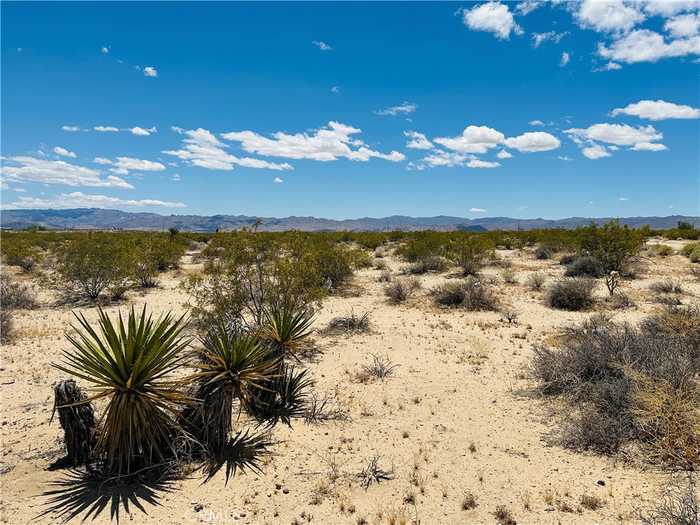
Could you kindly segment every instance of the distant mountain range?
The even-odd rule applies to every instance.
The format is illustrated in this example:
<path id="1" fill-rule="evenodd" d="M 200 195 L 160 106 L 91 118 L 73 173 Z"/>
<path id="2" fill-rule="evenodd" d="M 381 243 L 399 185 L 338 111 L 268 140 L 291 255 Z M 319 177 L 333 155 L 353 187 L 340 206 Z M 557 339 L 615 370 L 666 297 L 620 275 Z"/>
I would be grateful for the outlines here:
<path id="1" fill-rule="evenodd" d="M 22 229 L 31 226 L 40 226 L 51 229 L 89 229 L 162 230 L 174 227 L 182 231 L 211 232 L 218 230 L 233 230 L 252 226 L 259 221 L 259 230 L 268 231 L 300 230 L 309 231 L 380 231 L 403 230 L 462 230 L 469 231 L 508 230 L 546 228 L 573 228 L 594 222 L 602 224 L 612 219 L 608 217 L 600 218 L 575 217 L 553 220 L 539 218 L 535 219 L 519 219 L 504 217 L 493 217 L 472 219 L 448 216 L 423 217 L 393 216 L 382 218 L 364 218 L 340 220 L 294 216 L 282 218 L 229 215 L 202 216 L 198 215 L 161 215 L 153 213 L 137 213 L 95 208 L 47 209 L 0 210 L 0 226 L 5 229 Z M 680 220 L 700 227 L 700 217 L 675 215 L 664 217 L 651 216 L 616 218 L 622 223 L 636 228 L 647 225 L 655 229 L 674 228 Z"/>

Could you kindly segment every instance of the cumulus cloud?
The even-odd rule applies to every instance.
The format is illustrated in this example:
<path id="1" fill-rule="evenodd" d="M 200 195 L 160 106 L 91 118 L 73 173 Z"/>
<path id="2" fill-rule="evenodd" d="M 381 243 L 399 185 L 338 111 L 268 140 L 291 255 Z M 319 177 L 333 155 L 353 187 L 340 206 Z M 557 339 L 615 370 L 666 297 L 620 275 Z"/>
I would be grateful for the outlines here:
<path id="1" fill-rule="evenodd" d="M 560 140 L 548 133 L 539 131 L 537 132 L 527 132 L 515 137 L 512 137 L 505 140 L 505 144 L 509 147 L 525 153 L 534 152 L 539 152 L 552 150 L 560 147 Z"/>
<path id="2" fill-rule="evenodd" d="M 53 152 L 57 155 L 65 157 L 74 158 L 78 157 L 75 153 L 64 148 L 59 146 L 53 148 Z"/>
<path id="3" fill-rule="evenodd" d="M 417 164 L 413 166 L 417 169 L 420 170 L 426 167 L 450 167 L 465 166 L 466 162 L 474 158 L 472 155 L 465 155 L 460 153 L 448 152 L 441 150 L 436 150 L 424 158 Z"/>
<path id="4" fill-rule="evenodd" d="M 634 145 L 631 149 L 635 151 L 654 151 L 652 152 L 664 151 L 668 149 L 664 144 L 644 142 L 641 142 Z"/>
<path id="5" fill-rule="evenodd" d="M 463 22 L 469 29 L 476 31 L 482 31 L 494 33 L 495 36 L 500 39 L 509 39 L 511 33 L 521 34 L 522 30 L 515 20 L 508 6 L 497 1 L 490 1 L 490 2 L 477 5 L 471 9 L 465 9 L 461 11 Z"/>
<path id="6" fill-rule="evenodd" d="M 470 168 L 484 168 L 488 169 L 495 168 L 500 166 L 499 162 L 484 161 L 479 159 L 472 159 L 466 164 Z"/>
<path id="7" fill-rule="evenodd" d="M 554 43 L 559 43 L 562 39 L 562 38 L 568 34 L 568 32 L 564 32 L 560 33 L 553 31 L 541 33 L 533 33 L 532 38 L 533 42 L 532 43 L 533 47 L 537 48 L 543 43 L 550 41 Z"/>
<path id="8" fill-rule="evenodd" d="M 328 44 L 322 41 L 312 41 L 312 44 L 318 47 L 320 50 L 325 51 L 331 51 L 333 48 Z"/>
<path id="9" fill-rule="evenodd" d="M 567 65 L 570 61 L 570 55 L 568 52 L 564 51 L 561 56 L 560 61 L 560 67 L 563 67 Z"/>
<path id="10" fill-rule="evenodd" d="M 112 126 L 108 126 L 98 125 L 100 126 L 95 126 L 93 127 L 94 131 L 101 132 L 119 132 L 119 128 Z"/>
<path id="11" fill-rule="evenodd" d="M 375 111 L 375 114 L 382 116 L 394 116 L 398 115 L 403 114 L 403 115 L 410 114 L 416 111 L 417 105 L 413 103 L 405 101 L 401 105 L 393 106 L 378 110 Z"/>
<path id="12" fill-rule="evenodd" d="M 576 141 L 585 140 L 603 142 L 620 146 L 632 146 L 639 143 L 648 142 L 655 142 L 663 138 L 663 134 L 650 125 L 635 127 L 624 124 L 616 124 L 603 123 L 596 124 L 584 129 L 577 128 L 573 128 L 563 131 Z"/>
<path id="13" fill-rule="evenodd" d="M 135 158 L 127 157 L 117 157 L 116 160 L 109 162 L 113 167 L 109 169 L 114 173 L 122 175 L 128 174 L 132 171 L 163 171 L 167 168 L 162 163 L 158 162 Z"/>
<path id="14" fill-rule="evenodd" d="M 182 208 L 186 206 L 183 202 L 171 202 L 151 199 L 127 200 L 103 195 L 85 194 L 81 192 L 73 192 L 71 193 L 63 193 L 53 198 L 21 197 L 16 201 L 7 205 L 7 208 L 42 208 L 60 208 L 58 209 L 87 207 L 110 208 L 135 207 L 155 207 Z"/>
<path id="15" fill-rule="evenodd" d="M 646 0 L 642 2 L 645 11 L 651 15 L 657 15 L 665 17 L 669 17 L 682 12 L 699 9 L 698 0 Z"/>
<path id="16" fill-rule="evenodd" d="M 662 35 L 654 31 L 646 29 L 639 29 L 626 34 L 618 39 L 614 40 L 609 47 L 601 43 L 598 46 L 598 54 L 604 58 L 614 61 L 626 63 L 655 62 L 661 59 L 691 55 L 700 55 L 700 36 L 672 40 L 667 42 Z"/>
<path id="17" fill-rule="evenodd" d="M 79 126 L 67 125 L 63 125 L 61 129 L 64 131 L 71 132 L 76 132 L 80 131 L 80 127 Z"/>
<path id="18" fill-rule="evenodd" d="M 143 72 L 146 77 L 152 77 L 154 78 L 158 76 L 158 72 L 156 68 L 152 66 L 147 66 L 143 68 Z"/>
<path id="19" fill-rule="evenodd" d="M 106 46 L 103 46 L 101 49 L 101 53 L 104 54 L 108 54 L 110 51 L 110 47 Z"/>
<path id="20" fill-rule="evenodd" d="M 604 146 L 598 144 L 594 144 L 584 148 L 582 150 L 583 155 L 590 159 L 595 160 L 606 157 L 610 157 L 611 155 Z"/>
<path id="21" fill-rule="evenodd" d="M 507 159 L 512 158 L 512 154 L 506 150 L 501 150 L 497 155 L 498 158 L 501 159 Z"/>
<path id="22" fill-rule="evenodd" d="M 424 134 L 414 131 L 405 131 L 403 135 L 410 139 L 407 143 L 405 147 L 412 149 L 418 149 L 422 150 L 431 149 L 434 147 Z"/>
<path id="23" fill-rule="evenodd" d="M 163 153 L 175 156 L 195 166 L 213 170 L 221 170 L 228 171 L 233 170 L 235 165 L 254 168 L 277 170 L 289 170 L 293 167 L 286 163 L 280 164 L 252 158 L 239 158 L 227 152 L 228 145 L 221 142 L 208 130 L 201 128 L 193 130 L 184 130 L 180 128 L 172 128 L 176 132 L 185 136 L 182 149 L 162 151 Z"/>
<path id="24" fill-rule="evenodd" d="M 5 163 L 0 168 L 0 173 L 5 181 L 14 182 L 30 182 L 48 184 L 60 184 L 70 186 L 103 187 L 110 187 L 126 189 L 132 189 L 133 186 L 121 178 L 111 175 L 103 178 L 100 171 L 62 161 L 41 159 L 28 156 L 15 156 L 4 159 Z"/>
<path id="25" fill-rule="evenodd" d="M 612 32 L 629 31 L 637 24 L 641 22 L 645 19 L 645 15 L 641 12 L 639 4 L 626 3 L 621 0 L 584 0 L 578 5 L 578 9 L 575 13 L 575 18 L 581 27 L 593 29 L 600 32 Z"/>
<path id="26" fill-rule="evenodd" d="M 273 181 L 274 183 L 278 183 L 279 184 L 284 182 L 282 178 L 278 177 L 275 177 Z"/>
<path id="27" fill-rule="evenodd" d="M 528 124 L 534 126 L 543 126 L 545 125 L 543 121 L 539 120 L 531 120 L 533 121 L 529 121 Z"/>
<path id="28" fill-rule="evenodd" d="M 454 137 L 437 137 L 433 141 L 449 149 L 463 153 L 477 153 L 481 154 L 486 153 L 489 149 L 494 148 L 503 143 L 505 136 L 500 132 L 492 128 L 485 126 L 475 126 L 471 125 L 463 130 L 461 135 Z"/>
<path id="29" fill-rule="evenodd" d="M 137 127 L 133 127 L 128 129 L 133 135 L 140 136 L 148 136 L 152 134 L 157 132 L 157 131 L 156 127 L 146 128 Z"/>
<path id="30" fill-rule="evenodd" d="M 666 21 L 664 29 L 674 37 L 680 38 L 696 36 L 700 31 L 700 14 L 696 13 L 692 13 L 688 14 L 680 15 Z"/>
<path id="31" fill-rule="evenodd" d="M 302 133 L 290 134 L 283 132 L 274 132 L 270 138 L 251 131 L 245 131 L 222 133 L 222 138 L 231 141 L 240 143 L 242 148 L 247 152 L 266 156 L 323 161 L 333 161 L 339 158 L 345 158 L 355 161 L 367 161 L 374 157 L 394 162 L 404 161 L 405 156 L 397 151 L 382 153 L 371 149 L 361 140 L 353 137 L 361 132 L 361 130 L 332 120 L 327 126 L 316 130 L 312 133 Z"/>
<path id="32" fill-rule="evenodd" d="M 700 118 L 700 110 L 687 105 L 681 105 L 668 102 L 661 100 L 643 100 L 630 104 L 623 108 L 617 108 L 612 111 L 610 115 L 615 116 L 623 114 L 655 121 L 669 119 L 695 119 Z"/>

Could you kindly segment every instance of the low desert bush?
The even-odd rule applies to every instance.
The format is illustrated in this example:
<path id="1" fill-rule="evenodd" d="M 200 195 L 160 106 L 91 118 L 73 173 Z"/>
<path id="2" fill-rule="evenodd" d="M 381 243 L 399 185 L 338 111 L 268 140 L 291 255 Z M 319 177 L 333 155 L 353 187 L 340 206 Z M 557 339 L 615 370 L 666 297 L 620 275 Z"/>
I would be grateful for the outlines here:
<path id="1" fill-rule="evenodd" d="M 689 255 L 689 260 L 694 263 L 700 263 L 700 247 L 698 247 L 693 250 Z"/>
<path id="2" fill-rule="evenodd" d="M 565 273 L 566 276 L 571 277 L 601 277 L 604 273 L 602 264 L 596 258 L 589 256 L 583 256 L 575 259 L 569 264 L 567 266 Z"/>
<path id="3" fill-rule="evenodd" d="M 487 238 L 479 234 L 461 237 L 452 242 L 448 248 L 448 252 L 449 256 L 454 263 L 461 267 L 464 275 L 476 275 L 480 270 L 488 258 L 492 256 L 494 248 L 493 243 Z"/>
<path id="4" fill-rule="evenodd" d="M 673 255 L 674 253 L 673 249 L 670 246 L 662 244 L 660 244 L 655 246 L 654 251 L 657 256 L 662 257 L 667 257 Z"/>
<path id="5" fill-rule="evenodd" d="M 578 228 L 575 232 L 578 239 L 579 253 L 593 256 L 602 266 L 602 274 L 607 274 L 614 270 L 624 274 L 625 268 L 637 255 L 644 243 L 649 231 L 642 229 L 631 229 L 625 225 L 621 226 L 618 221 L 611 221 L 602 226 L 593 225 L 583 228 Z"/>
<path id="6" fill-rule="evenodd" d="M 516 521 L 513 516 L 511 512 L 506 506 L 502 505 L 498 505 L 493 513 L 496 520 L 499 525 L 516 525 Z"/>
<path id="7" fill-rule="evenodd" d="M 404 279 L 396 280 L 395 282 L 387 286 L 384 290 L 385 295 L 387 296 L 390 302 L 396 304 L 404 302 L 415 293 L 414 292 L 420 288 L 420 282 L 415 278 L 406 278 Z"/>
<path id="8" fill-rule="evenodd" d="M 592 295 L 595 285 L 594 280 L 583 278 L 565 278 L 554 283 L 549 289 L 546 300 L 548 305 L 553 308 L 574 311 L 583 310 L 589 308 L 594 302 Z"/>
<path id="9" fill-rule="evenodd" d="M 680 251 L 681 254 L 686 257 L 690 257 L 691 253 L 692 253 L 696 250 L 700 250 L 700 243 L 696 242 L 692 242 L 692 243 L 685 244 Z"/>
<path id="10" fill-rule="evenodd" d="M 7 343 L 11 341 L 13 337 L 14 333 L 14 328 L 13 319 L 14 315 L 13 310 L 5 308 L 0 308 L 0 342 Z"/>
<path id="11" fill-rule="evenodd" d="M 637 441 L 644 445 L 646 458 L 651 461 L 686 468 L 695 468 L 700 462 L 700 394 L 696 375 L 700 372 L 700 312 L 691 308 L 675 308 L 646 320 L 637 327 L 614 323 L 607 317 L 595 316 L 581 325 L 566 330 L 559 349 L 536 347 L 532 365 L 533 373 L 545 395 L 562 396 L 571 402 L 572 411 L 563 426 L 562 442 L 567 446 L 576 449 L 587 449 L 609 454 L 614 453 L 625 443 Z"/>
<path id="12" fill-rule="evenodd" d="M 447 267 L 447 262 L 444 258 L 437 256 L 427 256 L 420 259 L 404 268 L 404 273 L 416 275 L 424 274 L 429 272 L 440 273 L 445 271 Z"/>
<path id="13" fill-rule="evenodd" d="M 383 270 L 377 278 L 378 283 L 379 282 L 391 282 L 393 278 L 392 273 L 387 269 L 388 270 Z"/>
<path id="14" fill-rule="evenodd" d="M 550 260 L 553 256 L 553 250 L 546 246 L 539 246 L 535 251 L 535 258 L 539 260 Z"/>
<path id="15" fill-rule="evenodd" d="M 559 261 L 560 265 L 567 266 L 573 262 L 578 256 L 575 254 L 566 254 L 560 257 Z"/>
<path id="16" fill-rule="evenodd" d="M 349 315 L 336 317 L 330 321 L 326 331 L 331 332 L 368 332 L 370 327 L 369 313 L 365 313 L 361 315 L 356 314 L 352 311 Z"/>
<path id="17" fill-rule="evenodd" d="M 541 290 L 546 280 L 545 274 L 538 272 L 529 275 L 526 281 L 527 286 L 534 290 Z"/>
<path id="18" fill-rule="evenodd" d="M 653 292 L 661 294 L 673 294 L 682 295 L 684 291 L 681 283 L 670 279 L 664 279 L 666 280 L 659 281 L 652 283 L 649 287 Z"/>
<path id="19" fill-rule="evenodd" d="M 3 273 L 0 277 L 0 306 L 4 309 L 30 309 L 36 307 L 36 299 L 32 289 L 27 285 L 16 281 Z"/>
<path id="20" fill-rule="evenodd" d="M 486 310 L 493 311 L 498 308 L 498 302 L 489 285 L 470 275 L 464 282 L 458 283 L 448 283 L 435 288 L 432 292 L 435 301 L 439 306 L 456 307 L 461 307 L 471 311 L 477 311 Z"/>
<path id="21" fill-rule="evenodd" d="M 504 283 L 509 284 L 514 284 L 518 282 L 516 276 L 515 272 L 510 268 L 504 268 L 500 273 L 501 278 L 503 279 Z"/>
<path id="22" fill-rule="evenodd" d="M 683 476 L 675 475 L 670 480 L 650 509 L 641 510 L 639 518 L 643 525 L 700 525 L 700 503 L 698 495 L 698 486 L 693 472 L 689 472 Z"/>

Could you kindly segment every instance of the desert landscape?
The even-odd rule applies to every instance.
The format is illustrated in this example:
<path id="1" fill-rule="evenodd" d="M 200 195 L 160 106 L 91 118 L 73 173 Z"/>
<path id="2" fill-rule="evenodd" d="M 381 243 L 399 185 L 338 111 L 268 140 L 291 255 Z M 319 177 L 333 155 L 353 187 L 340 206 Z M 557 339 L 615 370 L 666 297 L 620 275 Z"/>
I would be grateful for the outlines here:
<path id="1" fill-rule="evenodd" d="M 201 236 L 174 231 L 169 234 L 12 232 L 3 233 L 3 312 L 13 314 L 4 328 L 0 377 L 2 392 L 1 520 L 5 523 L 52 523 L 68 521 L 159 523 L 349 523 L 353 524 L 546 523 L 697 523 L 697 491 L 692 473 L 698 459 L 697 371 L 691 374 L 682 423 L 689 436 L 651 434 L 610 444 L 611 437 L 575 437 L 566 429 L 586 400 L 568 394 L 552 395 L 545 387 L 541 348 L 560 349 L 577 336 L 565 330 L 587 323 L 591 333 L 608 324 L 638 326 L 644 319 L 684 319 L 683 329 L 697 357 L 700 283 L 693 240 L 682 240 L 678 230 L 653 233 L 611 226 L 535 235 L 519 232 L 382 234 L 269 234 L 250 231 Z M 346 274 L 313 283 L 314 295 L 304 307 L 311 325 L 293 355 L 284 359 L 312 380 L 287 414 L 267 422 L 234 398 L 231 435 L 263 435 L 264 446 L 243 449 L 216 468 L 192 455 L 173 468 L 124 473 L 105 466 L 104 450 L 94 449 L 88 462 L 67 463 L 62 420 L 53 414 L 55 385 L 70 377 L 53 365 L 66 363 L 65 353 L 76 351 L 66 336 L 77 324 L 75 311 L 97 330 L 98 305 L 110 319 L 146 308 L 156 316 L 169 312 L 190 317 L 183 333 L 195 336 L 212 329 L 211 318 L 204 314 L 204 276 L 211 276 L 218 292 L 232 293 L 231 275 L 211 267 L 251 245 L 258 247 L 253 265 L 275 284 L 281 276 L 270 269 L 289 257 L 287 253 L 260 261 L 263 238 L 278 246 L 293 238 L 306 246 L 312 235 L 331 238 L 321 249 L 336 254 L 352 254 Z M 96 297 L 88 298 L 67 285 L 70 245 L 79 246 L 86 261 L 92 255 L 88 245 L 132 235 L 144 242 L 157 237 L 178 245 L 167 264 L 132 279 L 113 299 L 108 282 Z M 612 294 L 606 286 L 611 273 L 585 276 L 593 259 L 576 242 L 626 239 L 639 239 L 628 251 Z M 590 301 L 580 305 L 552 303 L 556 283 L 588 283 Z M 94 401 L 96 413 L 105 409 L 105 398 Z M 78 378 L 77 383 L 90 396 L 90 383 Z M 203 344 L 195 338 L 182 352 Z M 75 413 L 77 405 L 56 408 Z M 28 245 L 35 260 L 26 261 Z M 69 303 L 66 292 L 78 293 Z M 240 316 L 252 325 L 249 312 Z"/>

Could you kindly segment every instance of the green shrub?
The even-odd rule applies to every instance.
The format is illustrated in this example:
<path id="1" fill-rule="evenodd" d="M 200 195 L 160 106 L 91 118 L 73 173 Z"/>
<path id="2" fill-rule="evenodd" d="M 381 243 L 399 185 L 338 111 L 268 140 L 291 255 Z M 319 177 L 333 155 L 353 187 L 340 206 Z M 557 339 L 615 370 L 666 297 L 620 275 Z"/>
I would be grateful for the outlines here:
<path id="1" fill-rule="evenodd" d="M 539 260 L 550 260 L 553 256 L 553 250 L 550 248 L 545 246 L 541 246 L 536 249 L 535 254 L 535 258 Z"/>
<path id="2" fill-rule="evenodd" d="M 684 245 L 682 249 L 680 251 L 681 254 L 686 257 L 690 257 L 693 252 L 698 249 L 700 249 L 700 243 L 696 242 L 691 242 L 693 243 L 688 243 Z"/>
<path id="3" fill-rule="evenodd" d="M 30 287 L 26 285 L 13 280 L 8 276 L 3 273 L 0 277 L 0 306 L 4 309 L 31 309 L 37 306 L 35 296 Z"/>
<path id="4" fill-rule="evenodd" d="M 456 264 L 461 267 L 464 275 L 477 275 L 487 259 L 492 256 L 494 248 L 493 243 L 486 237 L 479 235 L 471 235 L 458 238 L 451 243 L 448 248 L 448 257 Z"/>
<path id="5" fill-rule="evenodd" d="M 447 267 L 447 262 L 444 258 L 437 256 L 427 256 L 418 259 L 417 261 L 404 268 L 404 273 L 416 275 L 424 274 L 429 272 L 440 273 L 445 271 Z"/>
<path id="6" fill-rule="evenodd" d="M 608 274 L 612 271 L 623 272 L 627 264 L 636 256 L 643 245 L 648 232 L 644 230 L 634 230 L 620 224 L 616 221 L 611 221 L 600 227 L 594 224 L 588 227 L 576 229 L 576 233 L 579 239 L 579 247 L 580 253 L 589 255 L 600 261 L 604 274 Z"/>
<path id="7" fill-rule="evenodd" d="M 498 309 L 498 302 L 489 285 L 471 276 L 461 283 L 449 283 L 439 286 L 431 292 L 436 303 L 441 306 L 458 306 L 470 311 L 492 311 Z"/>
<path id="8" fill-rule="evenodd" d="M 527 286 L 528 286 L 533 290 L 541 290 L 546 280 L 546 276 L 541 272 L 537 272 L 529 275 L 526 281 Z"/>
<path id="9" fill-rule="evenodd" d="M 674 253 L 673 249 L 670 246 L 662 244 L 658 244 L 660 245 L 656 245 L 654 250 L 656 255 L 662 257 L 667 257 L 673 255 Z"/>
<path id="10" fill-rule="evenodd" d="M 565 278 L 553 284 L 550 289 L 547 296 L 547 304 L 551 307 L 559 309 L 574 311 L 583 310 L 589 308 L 593 303 L 592 293 L 596 283 L 590 279 L 582 278 Z"/>
<path id="11" fill-rule="evenodd" d="M 574 259 L 566 268 L 565 275 L 569 277 L 600 277 L 604 274 L 603 265 L 595 258 L 591 256 L 582 256 Z"/>
<path id="12" fill-rule="evenodd" d="M 689 255 L 689 258 L 691 262 L 696 263 L 700 262 L 700 247 L 696 247 Z"/>

